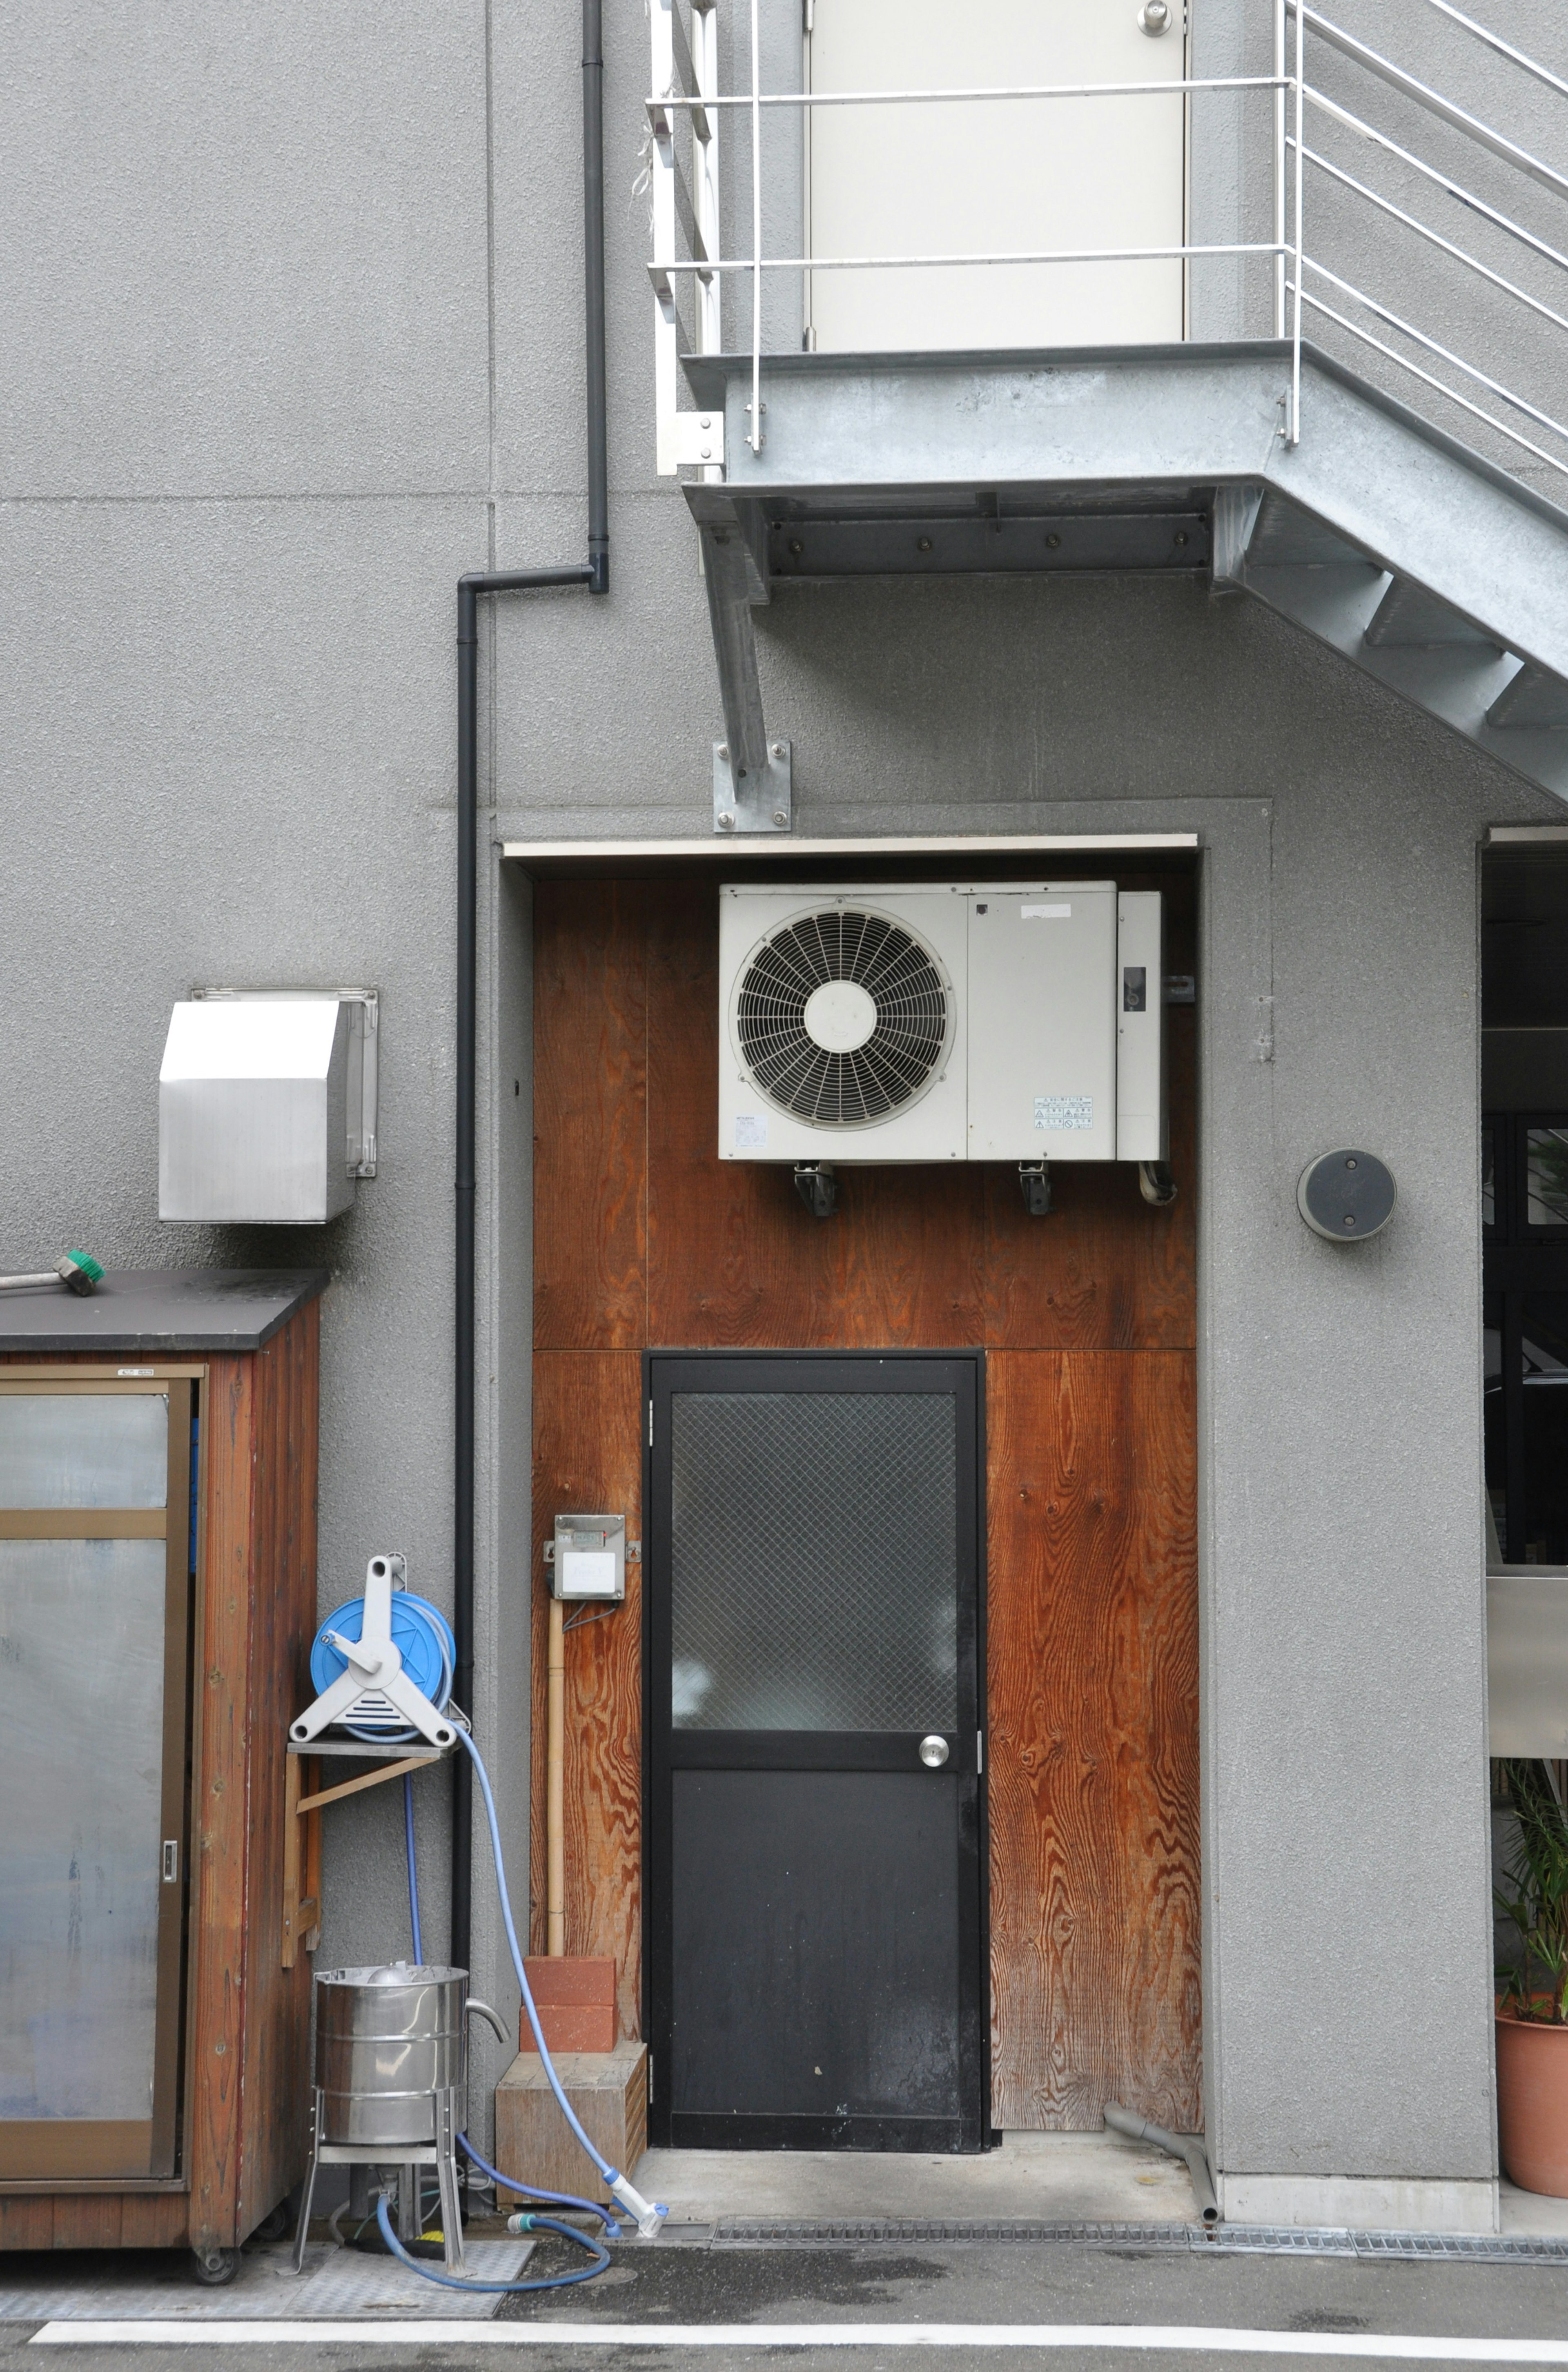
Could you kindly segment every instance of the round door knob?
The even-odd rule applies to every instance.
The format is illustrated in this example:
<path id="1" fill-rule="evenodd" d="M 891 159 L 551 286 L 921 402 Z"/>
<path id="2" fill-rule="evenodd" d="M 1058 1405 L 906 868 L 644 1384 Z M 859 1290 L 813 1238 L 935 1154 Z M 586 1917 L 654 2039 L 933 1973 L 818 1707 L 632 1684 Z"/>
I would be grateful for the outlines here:
<path id="1" fill-rule="evenodd" d="M 937 1770 L 948 1761 L 949 1750 L 946 1738 L 932 1733 L 922 1739 L 919 1749 L 920 1759 L 926 1767 Z"/>

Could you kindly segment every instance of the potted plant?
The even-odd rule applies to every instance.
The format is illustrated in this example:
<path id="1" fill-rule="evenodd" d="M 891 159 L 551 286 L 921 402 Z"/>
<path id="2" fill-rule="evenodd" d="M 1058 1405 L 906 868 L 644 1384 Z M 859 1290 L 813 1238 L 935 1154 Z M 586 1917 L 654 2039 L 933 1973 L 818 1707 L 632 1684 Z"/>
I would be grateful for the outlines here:
<path id="1" fill-rule="evenodd" d="M 1517 1928 L 1522 1948 L 1517 1962 L 1500 1970 L 1501 1990 L 1495 2006 L 1499 2137 L 1504 2169 L 1523 2190 L 1568 2198 L 1568 1815 L 1544 1762 L 1510 1758 L 1502 1764 L 1510 1802 L 1518 1820 L 1518 1835 L 1506 1869 L 1513 1890 L 1495 1889 L 1496 1906 Z"/>

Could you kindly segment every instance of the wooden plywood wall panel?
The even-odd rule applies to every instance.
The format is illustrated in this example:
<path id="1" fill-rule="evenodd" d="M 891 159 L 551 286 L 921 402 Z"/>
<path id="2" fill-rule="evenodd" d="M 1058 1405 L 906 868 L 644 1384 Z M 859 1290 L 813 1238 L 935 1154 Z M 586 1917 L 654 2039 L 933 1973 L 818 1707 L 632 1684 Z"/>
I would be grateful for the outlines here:
<path id="1" fill-rule="evenodd" d="M 1105 2098 L 1119 2096 L 1165 2122 L 1195 2122 L 1199 2083 L 1194 1447 L 1191 1352 L 1194 1340 L 1193 1013 L 1168 1012 L 1176 1204 L 1164 1212 L 1144 1203 L 1131 1169 L 1058 1167 L 1052 1216 L 1032 1222 L 1005 1168 L 851 1169 L 833 1221 L 812 1222 L 784 1169 L 717 1159 L 717 891 L 711 879 L 544 884 L 536 890 L 536 1279 L 534 1639 L 534 1949 L 542 1948 L 545 1616 L 539 1549 L 558 1507 L 623 1506 L 639 1531 L 641 1348 L 988 1347 L 994 2109 L 997 2122 L 1021 2129 L 1095 2127 Z M 624 1612 L 568 1637 L 567 1950 L 616 1958 L 623 2033 L 639 2031 L 641 1619 L 631 1601 Z M 1167 879 L 1169 969 L 1191 968 L 1191 884 Z"/>
<path id="2" fill-rule="evenodd" d="M 1193 1361 L 1189 1353 L 1002 1353 L 988 1359 L 989 1564 L 988 1690 L 992 1893 L 993 2118 L 1004 2128 L 1092 2130 L 1109 2098 L 1179 2132 L 1198 2127 L 1201 2037 Z"/>
<path id="3" fill-rule="evenodd" d="M 571 881 L 540 886 L 535 906 L 535 1138 L 534 1259 L 535 1342 L 540 1348 L 613 1349 L 638 1346 L 645 1340 L 645 936 L 648 887 L 637 883 Z"/>
<path id="4" fill-rule="evenodd" d="M 595 1609 L 568 1609 L 564 1784 L 566 1953 L 615 1959 L 621 2035 L 633 2040 L 641 2034 L 641 1564 L 628 1559 L 626 1602 L 597 1620 L 573 1620 Z M 625 1511 L 629 1539 L 640 1539 L 642 1378 L 639 1353 L 538 1353 L 535 1357 L 534 1517 L 532 1626 L 531 1950 L 545 1950 L 544 1838 L 548 1607 L 541 1552 L 558 1510 Z"/>

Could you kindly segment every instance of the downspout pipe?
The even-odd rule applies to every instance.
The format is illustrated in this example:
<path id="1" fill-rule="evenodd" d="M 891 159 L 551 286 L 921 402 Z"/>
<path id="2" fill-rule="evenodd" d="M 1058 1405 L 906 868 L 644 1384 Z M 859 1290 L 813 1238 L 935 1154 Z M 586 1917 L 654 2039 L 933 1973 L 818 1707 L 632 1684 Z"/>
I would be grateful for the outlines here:
<path id="1" fill-rule="evenodd" d="M 589 591 L 598 595 L 609 591 L 606 299 L 604 233 L 602 0 L 583 0 L 583 51 L 582 72 L 584 190 L 586 370 Z"/>
<path id="2" fill-rule="evenodd" d="M 1205 2227 L 1211 2229 L 1219 2224 L 1221 2217 L 1207 2155 L 1202 2136 L 1178 2136 L 1114 2103 L 1108 2103 L 1103 2110 L 1104 2125 L 1131 2140 L 1146 2142 L 1182 2160 L 1188 2165 L 1195 2198 Z"/>
<path id="3" fill-rule="evenodd" d="M 583 0 L 582 76 L 585 231 L 586 429 L 588 501 L 588 557 L 584 564 L 464 574 L 458 582 L 457 978 L 455 1204 L 453 1622 L 455 1648 L 453 1698 L 466 1713 L 473 1703 L 476 1448 L 476 1213 L 478 946 L 478 603 L 492 596 L 581 587 L 598 596 L 609 591 L 609 559 L 602 109 L 602 0 Z M 472 1763 L 465 1753 L 453 1762 L 450 1960 L 460 1968 L 471 1966 Z"/>

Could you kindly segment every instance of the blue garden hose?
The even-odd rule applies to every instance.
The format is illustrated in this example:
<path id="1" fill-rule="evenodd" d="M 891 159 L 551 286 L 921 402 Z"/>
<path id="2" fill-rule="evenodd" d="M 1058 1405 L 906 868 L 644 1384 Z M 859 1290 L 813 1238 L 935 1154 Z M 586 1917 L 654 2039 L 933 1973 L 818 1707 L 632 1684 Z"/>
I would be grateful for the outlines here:
<path id="1" fill-rule="evenodd" d="M 595 2262 L 583 2269 L 556 2276 L 505 2282 L 487 2282 L 447 2273 L 411 2255 L 394 2234 L 384 2193 L 377 2201 L 377 2215 L 380 2232 L 389 2252 L 428 2281 L 458 2290 L 505 2294 L 546 2290 L 580 2284 L 610 2267 L 610 2254 L 599 2241 L 554 2218 L 525 2215 L 517 2220 L 521 2230 L 553 2232 L 591 2252 Z"/>
<path id="2" fill-rule="evenodd" d="M 570 2128 L 602 2175 L 608 2189 L 636 2222 L 645 2238 L 656 2235 L 668 2210 L 645 2201 L 624 2175 L 609 2164 L 585 2130 L 568 2100 L 549 2052 L 527 1976 L 509 1900 L 494 1800 L 483 1762 L 470 1733 L 459 1727 L 457 1735 L 472 1760 L 486 1809 L 503 1920 L 524 2006 L 547 2079 Z"/>
<path id="3" fill-rule="evenodd" d="M 424 1961 L 418 1897 L 413 1803 L 412 1773 L 405 1773 L 403 1783 L 406 1847 L 413 1965 L 423 1966 Z"/>
<path id="4" fill-rule="evenodd" d="M 465 2133 L 459 2133 L 457 2140 L 470 2161 L 494 2184 L 529 2198 L 598 2215 L 610 2238 L 620 2238 L 620 2226 L 603 2203 L 528 2184 L 495 2169 L 478 2152 Z M 423 1964 L 423 1955 L 416 1860 L 412 1773 L 404 1776 L 405 1831 L 412 1949 L 415 1966 Z"/>

